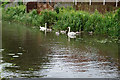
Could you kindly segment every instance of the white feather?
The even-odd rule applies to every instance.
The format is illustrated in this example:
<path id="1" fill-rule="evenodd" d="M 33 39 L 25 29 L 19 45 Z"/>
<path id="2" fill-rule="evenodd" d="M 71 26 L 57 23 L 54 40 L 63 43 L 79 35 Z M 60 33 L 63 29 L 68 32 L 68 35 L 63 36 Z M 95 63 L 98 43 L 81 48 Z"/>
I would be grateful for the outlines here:
<path id="1" fill-rule="evenodd" d="M 70 27 L 68 27 L 69 29 L 68 33 L 68 37 L 72 38 L 76 38 L 76 33 L 74 32 L 70 32 Z"/>

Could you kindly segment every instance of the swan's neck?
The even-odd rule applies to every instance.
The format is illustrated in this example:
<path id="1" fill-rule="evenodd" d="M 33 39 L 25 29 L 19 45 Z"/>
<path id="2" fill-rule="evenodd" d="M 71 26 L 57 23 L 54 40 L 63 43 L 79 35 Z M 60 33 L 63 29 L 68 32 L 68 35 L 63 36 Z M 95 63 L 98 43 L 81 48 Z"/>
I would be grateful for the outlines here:
<path id="1" fill-rule="evenodd" d="M 69 28 L 69 33 L 70 31 L 70 26 Z"/>
<path id="2" fill-rule="evenodd" d="M 47 23 L 45 23 L 45 28 L 47 28 Z"/>

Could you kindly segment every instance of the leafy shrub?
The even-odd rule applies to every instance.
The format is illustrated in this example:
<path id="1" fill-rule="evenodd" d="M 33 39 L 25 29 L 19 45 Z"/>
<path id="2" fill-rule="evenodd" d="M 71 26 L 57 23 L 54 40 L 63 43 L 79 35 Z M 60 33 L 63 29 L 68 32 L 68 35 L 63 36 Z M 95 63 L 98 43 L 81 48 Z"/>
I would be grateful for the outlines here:
<path id="1" fill-rule="evenodd" d="M 118 33 L 120 30 L 120 8 L 115 12 L 108 12 L 105 14 L 100 14 L 97 10 L 93 13 L 91 14 L 87 12 L 83 11 L 77 11 L 72 8 L 74 7 L 70 7 L 64 8 L 65 7 L 57 8 L 54 10 L 56 11 L 44 10 L 41 12 L 41 15 L 38 14 L 36 10 L 32 10 L 30 13 L 26 13 L 25 11 L 26 7 L 23 5 L 21 5 L 16 7 L 11 7 L 6 10 L 3 9 L 3 15 L 2 15 L 4 20 L 13 20 L 25 23 L 26 24 L 31 24 L 37 26 L 46 26 L 43 24 L 47 23 L 49 25 L 47 26 L 52 26 L 54 29 L 59 30 L 66 30 L 68 26 L 71 27 L 71 31 L 83 31 L 87 32 L 92 31 L 96 34 L 99 34 L 112 36 L 116 37 L 120 36 L 120 34 Z"/>
<path id="2" fill-rule="evenodd" d="M 56 7 L 55 10 L 58 15 L 59 12 L 59 7 Z"/>
<path id="3" fill-rule="evenodd" d="M 40 17 L 40 21 L 41 25 L 44 25 L 44 23 L 47 23 L 49 26 L 54 24 L 54 22 L 56 22 L 57 13 L 54 11 L 43 10 L 41 13 Z"/>
<path id="4" fill-rule="evenodd" d="M 21 6 L 14 7 L 10 7 L 6 10 L 3 9 L 3 13 L 2 17 L 3 15 L 3 19 L 12 20 L 16 18 L 18 19 L 18 17 L 21 17 L 25 12 L 26 7 L 23 5 L 19 5 Z"/>

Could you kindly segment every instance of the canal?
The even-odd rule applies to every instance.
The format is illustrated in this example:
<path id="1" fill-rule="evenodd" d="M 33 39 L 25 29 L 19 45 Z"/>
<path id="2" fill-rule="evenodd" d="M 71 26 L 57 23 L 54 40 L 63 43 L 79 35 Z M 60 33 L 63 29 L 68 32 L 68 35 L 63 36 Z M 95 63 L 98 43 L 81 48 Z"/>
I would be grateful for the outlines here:
<path id="1" fill-rule="evenodd" d="M 3 78 L 16 78 L 14 77 L 21 78 L 34 78 L 38 77 L 49 78 L 118 78 L 119 76 L 120 69 L 118 59 L 119 55 L 118 54 L 118 44 L 107 40 L 109 40 L 109 39 L 106 38 L 102 36 L 92 35 L 80 35 L 76 37 L 78 38 L 72 39 L 68 38 L 68 36 L 64 34 L 62 34 L 58 36 L 55 35 L 55 32 L 50 32 L 44 33 L 46 32 L 41 32 L 38 30 L 40 29 L 32 28 L 32 26 L 26 26 L 22 24 L 3 21 L 2 26 L 2 50 L 0 54 L 2 54 L 0 66 L 1 76 Z M 106 40 L 108 41 L 107 43 Z"/>

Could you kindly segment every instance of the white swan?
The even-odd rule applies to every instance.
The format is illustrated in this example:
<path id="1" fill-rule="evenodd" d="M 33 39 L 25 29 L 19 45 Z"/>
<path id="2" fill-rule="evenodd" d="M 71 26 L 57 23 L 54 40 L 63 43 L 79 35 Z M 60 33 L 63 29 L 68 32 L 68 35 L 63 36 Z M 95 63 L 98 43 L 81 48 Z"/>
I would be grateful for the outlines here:
<path id="1" fill-rule="evenodd" d="M 45 23 L 45 27 L 41 27 L 40 25 L 40 30 L 42 31 L 51 32 L 53 30 L 51 29 L 47 29 L 47 23 Z"/>
<path id="2" fill-rule="evenodd" d="M 31 27 L 34 29 L 37 27 L 35 26 Z"/>
<path id="3" fill-rule="evenodd" d="M 40 25 L 40 30 L 43 31 L 45 31 L 47 28 L 47 23 L 45 23 L 45 27 L 41 27 Z"/>
<path id="4" fill-rule="evenodd" d="M 88 31 L 89 35 L 91 35 L 93 34 L 93 31 L 90 31 L 89 33 Z"/>
<path id="5" fill-rule="evenodd" d="M 60 33 L 58 32 L 55 33 L 58 37 Z"/>
<path id="6" fill-rule="evenodd" d="M 64 31 L 60 31 L 61 34 L 66 34 L 66 30 Z"/>
<path id="7" fill-rule="evenodd" d="M 77 31 L 76 34 L 80 34 L 82 33 Z"/>
<path id="8" fill-rule="evenodd" d="M 68 33 L 68 37 L 72 38 L 76 38 L 76 33 L 74 32 L 70 32 L 70 27 L 68 27 L 69 29 Z"/>
<path id="9" fill-rule="evenodd" d="M 47 29 L 47 32 L 51 32 L 53 30 L 51 29 Z"/>

